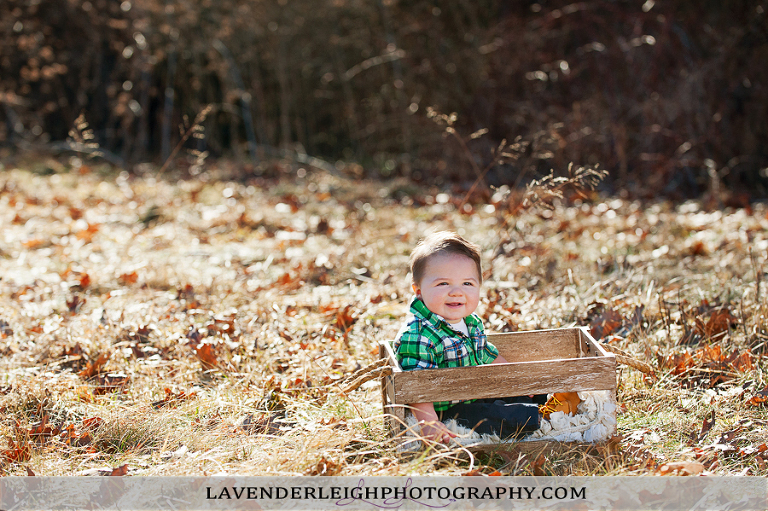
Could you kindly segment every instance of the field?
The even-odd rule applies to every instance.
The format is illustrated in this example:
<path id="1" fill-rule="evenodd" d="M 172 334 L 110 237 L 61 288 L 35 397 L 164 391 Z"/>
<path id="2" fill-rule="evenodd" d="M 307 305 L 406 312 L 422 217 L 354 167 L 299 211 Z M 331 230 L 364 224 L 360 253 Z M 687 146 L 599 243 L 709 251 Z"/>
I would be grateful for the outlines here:
<path id="1" fill-rule="evenodd" d="M 49 161 L 4 168 L 0 184 L 0 475 L 215 475 L 377 475 L 494 473 L 508 475 L 695 474 L 768 475 L 768 379 L 766 372 L 768 297 L 763 271 L 768 252 L 768 208 L 758 203 L 746 209 L 707 208 L 700 203 L 635 202 L 592 192 L 554 201 L 552 208 L 523 206 L 521 195 L 503 188 L 464 205 L 465 193 L 416 186 L 403 181 L 358 182 L 342 175 L 282 166 L 268 178 L 238 178 L 225 168 L 190 177 L 115 174 L 77 162 L 73 165 Z M 504 454 L 472 456 L 460 449 L 438 447 L 403 455 L 384 431 L 378 382 L 374 381 L 347 395 L 340 390 L 344 378 L 377 358 L 376 341 L 393 337 L 406 315 L 410 292 L 407 270 L 408 254 L 423 233 L 439 229 L 456 230 L 483 247 L 486 276 L 479 312 L 491 332 L 588 325 L 596 337 L 655 367 L 657 379 L 620 366 L 618 435 L 605 446 L 546 454 L 535 459 Z"/>

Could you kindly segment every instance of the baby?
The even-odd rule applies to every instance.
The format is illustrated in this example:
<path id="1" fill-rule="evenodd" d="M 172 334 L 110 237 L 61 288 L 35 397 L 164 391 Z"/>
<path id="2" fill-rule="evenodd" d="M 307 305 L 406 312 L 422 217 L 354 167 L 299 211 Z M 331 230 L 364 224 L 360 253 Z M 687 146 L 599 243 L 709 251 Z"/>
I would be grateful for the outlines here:
<path id="1" fill-rule="evenodd" d="M 410 305 L 411 316 L 399 333 L 394 344 L 395 353 L 403 370 L 461 367 L 491 364 L 508 363 L 487 340 L 481 320 L 474 312 L 478 306 L 482 281 L 481 255 L 478 246 L 451 232 L 442 231 L 430 235 L 420 242 L 411 254 L 410 263 L 413 290 L 416 294 Z M 448 443 L 455 435 L 440 421 L 453 418 L 461 425 L 482 433 L 490 433 L 505 436 L 532 432 L 539 428 L 541 415 L 547 416 L 554 411 L 574 412 L 579 399 L 576 393 L 557 394 L 548 403 L 545 395 L 453 402 L 437 402 L 413 403 L 409 405 L 421 428 L 422 435 L 429 440 Z"/>

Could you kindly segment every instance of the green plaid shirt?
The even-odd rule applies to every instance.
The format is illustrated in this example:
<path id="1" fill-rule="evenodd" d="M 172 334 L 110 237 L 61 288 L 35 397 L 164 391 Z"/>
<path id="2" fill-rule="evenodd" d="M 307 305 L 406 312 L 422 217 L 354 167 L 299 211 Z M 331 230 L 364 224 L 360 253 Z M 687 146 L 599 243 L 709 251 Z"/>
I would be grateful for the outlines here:
<path id="1" fill-rule="evenodd" d="M 464 318 L 469 336 L 455 330 L 440 316 L 430 311 L 421 299 L 417 297 L 412 300 L 410 307 L 411 317 L 398 335 L 393 347 L 399 363 L 404 370 L 462 367 L 490 364 L 498 355 L 497 348 L 487 341 L 483 325 L 479 317 L 473 314 Z M 436 411 L 445 410 L 457 402 L 433 402 Z"/>

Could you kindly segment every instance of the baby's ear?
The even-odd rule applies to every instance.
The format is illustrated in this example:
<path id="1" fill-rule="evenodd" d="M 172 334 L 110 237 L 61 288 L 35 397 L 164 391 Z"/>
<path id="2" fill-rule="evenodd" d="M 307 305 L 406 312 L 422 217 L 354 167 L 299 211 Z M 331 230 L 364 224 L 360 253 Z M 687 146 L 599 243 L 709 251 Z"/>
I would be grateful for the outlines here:
<path id="1" fill-rule="evenodd" d="M 412 288 L 415 294 L 420 295 L 420 288 L 416 285 L 418 284 L 412 283 Z"/>

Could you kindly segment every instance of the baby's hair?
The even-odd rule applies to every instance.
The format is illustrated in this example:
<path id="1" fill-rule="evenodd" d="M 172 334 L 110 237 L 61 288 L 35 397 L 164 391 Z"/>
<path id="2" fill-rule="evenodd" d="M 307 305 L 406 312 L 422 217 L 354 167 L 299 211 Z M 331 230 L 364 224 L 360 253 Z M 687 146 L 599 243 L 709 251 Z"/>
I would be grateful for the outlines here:
<path id="1" fill-rule="evenodd" d="M 424 275 L 426 265 L 430 257 L 440 254 L 454 254 L 466 256 L 474 261 L 476 265 L 480 282 L 482 282 L 482 273 L 480 247 L 457 234 L 449 231 L 440 231 L 429 235 L 419 242 L 412 252 L 410 259 L 410 267 L 413 283 L 419 285 Z"/>

